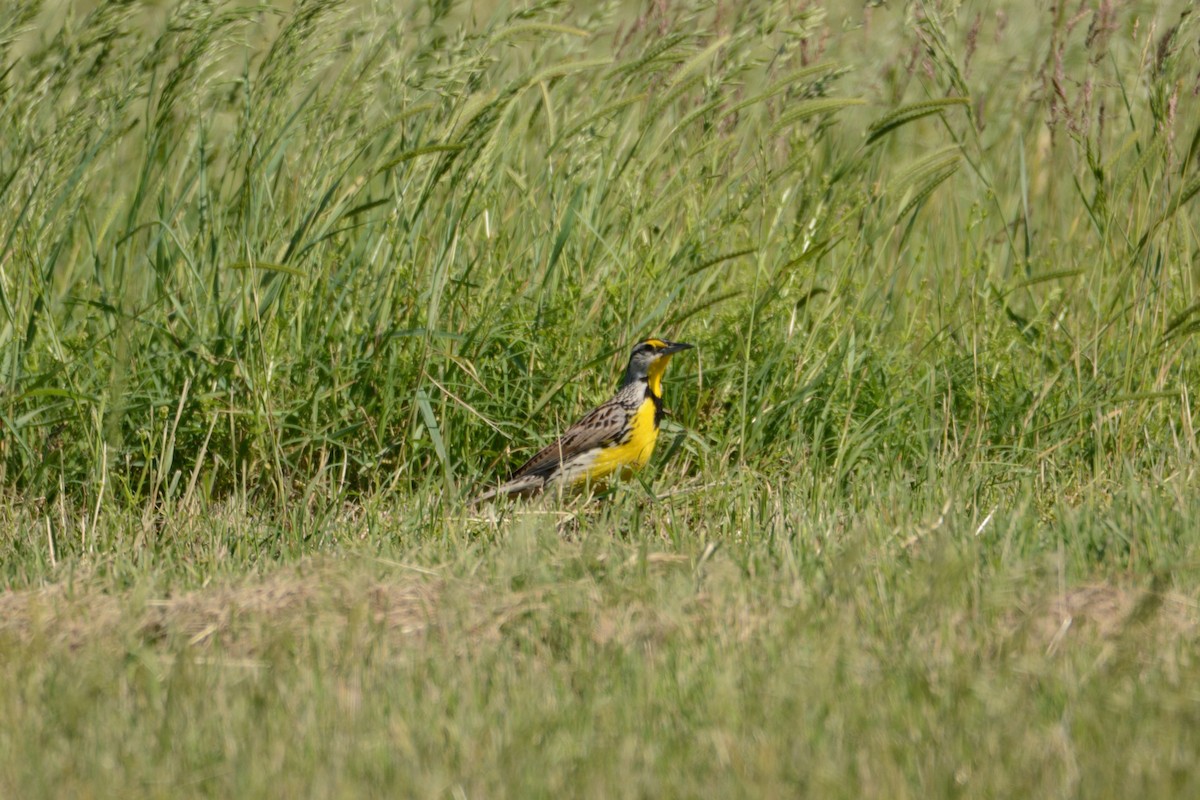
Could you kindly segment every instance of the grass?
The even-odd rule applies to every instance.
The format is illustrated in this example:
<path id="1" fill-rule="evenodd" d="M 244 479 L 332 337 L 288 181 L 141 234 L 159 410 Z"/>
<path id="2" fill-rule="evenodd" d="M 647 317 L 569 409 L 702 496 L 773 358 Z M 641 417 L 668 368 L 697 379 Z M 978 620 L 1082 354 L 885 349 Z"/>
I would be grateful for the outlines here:
<path id="1" fill-rule="evenodd" d="M 56 796 L 1196 796 L 1200 611 L 1196 416 L 1197 354 L 1197 22 L 1185 3 L 932 3 L 847 9 L 781 2 L 536 5 L 366 2 L 95 4 L 18 1 L 0 23 L 0 684 L 0 796 Z M 697 343 L 667 373 L 669 419 L 650 469 L 608 496 L 465 510 L 472 488 L 498 478 L 612 390 L 631 343 L 650 334 Z"/>

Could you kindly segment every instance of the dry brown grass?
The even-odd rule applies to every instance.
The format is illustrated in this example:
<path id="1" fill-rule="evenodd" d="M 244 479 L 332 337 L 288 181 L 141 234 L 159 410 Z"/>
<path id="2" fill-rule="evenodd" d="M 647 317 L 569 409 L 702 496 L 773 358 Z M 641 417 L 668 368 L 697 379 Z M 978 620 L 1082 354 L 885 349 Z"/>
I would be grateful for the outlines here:
<path id="1" fill-rule="evenodd" d="M 442 584 L 438 579 L 423 574 L 384 580 L 354 577 L 334 565 L 316 565 L 310 561 L 298 568 L 289 568 L 260 579 L 195 589 L 172 597 L 146 598 L 133 591 L 115 594 L 54 584 L 33 590 L 13 591 L 0 595 L 0 633 L 24 642 L 36 637 L 72 649 L 92 640 L 129 634 L 146 643 L 187 641 L 191 646 L 218 642 L 224 651 L 252 655 L 262 630 L 311 629 L 335 635 L 351 621 L 360 618 L 398 640 L 423 636 L 434 623 Z"/>
<path id="2" fill-rule="evenodd" d="M 1137 626 L 1147 628 L 1149 633 L 1173 639 L 1194 639 L 1200 632 L 1200 606 L 1195 599 L 1178 592 L 1154 590 L 1111 583 L 1087 583 L 1035 599 L 1024 622 L 1029 628 L 1034 643 L 1053 653 L 1074 642 L 1081 641 L 1111 640 Z"/>

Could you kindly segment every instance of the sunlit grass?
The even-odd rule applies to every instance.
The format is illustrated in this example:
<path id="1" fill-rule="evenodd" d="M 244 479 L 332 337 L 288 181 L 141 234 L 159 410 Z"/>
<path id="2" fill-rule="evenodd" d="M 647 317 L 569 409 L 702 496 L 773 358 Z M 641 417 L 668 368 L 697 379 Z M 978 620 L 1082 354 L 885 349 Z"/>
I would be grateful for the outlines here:
<path id="1" fill-rule="evenodd" d="M 1046 8 L 1022 2 L 826 8 L 777 2 L 536 5 L 361 2 L 90 4 L 18 2 L 0 16 L 0 656 L 0 795 L 453 795 L 1190 796 L 1195 794 L 1196 478 L 1197 301 L 1196 20 L 1183 2 Z M 505 473 L 612 391 L 632 342 L 650 334 L 697 343 L 666 375 L 668 420 L 651 468 L 596 503 L 575 499 L 466 510 L 461 498 Z"/>

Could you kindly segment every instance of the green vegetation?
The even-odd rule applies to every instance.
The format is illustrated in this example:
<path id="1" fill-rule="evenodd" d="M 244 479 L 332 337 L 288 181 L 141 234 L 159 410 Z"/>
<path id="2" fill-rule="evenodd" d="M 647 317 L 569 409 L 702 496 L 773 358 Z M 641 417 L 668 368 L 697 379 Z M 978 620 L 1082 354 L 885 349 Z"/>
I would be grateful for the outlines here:
<path id="1" fill-rule="evenodd" d="M 586 796 L 1193 797 L 1200 795 L 1200 485 L 1197 481 L 1200 17 L 1184 2 L 818 4 L 777 1 L 611 3 L 171 2 L 137 3 L 10 0 L 0 19 L 0 762 L 0 797 Z M 667 373 L 669 420 L 650 470 L 605 496 L 464 509 L 474 485 L 496 479 L 612 390 L 632 342 L 653 334 L 698 344 Z"/>

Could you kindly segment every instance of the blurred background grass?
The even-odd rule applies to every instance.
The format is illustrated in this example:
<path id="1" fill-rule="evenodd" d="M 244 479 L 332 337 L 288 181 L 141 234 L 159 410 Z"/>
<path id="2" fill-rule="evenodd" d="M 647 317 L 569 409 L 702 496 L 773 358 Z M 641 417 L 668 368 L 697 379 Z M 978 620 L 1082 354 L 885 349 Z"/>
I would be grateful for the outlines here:
<path id="1" fill-rule="evenodd" d="M 672 484 L 718 464 L 813 472 L 838 495 L 851 478 L 937 480 L 947 470 L 971 475 L 976 494 L 1025 477 L 1050 490 L 1095 484 L 1121 466 L 1169 472 L 1190 463 L 1194 249 L 1195 46 L 1192 16 L 1152 3 L 1033 13 L 1023 5 L 866 7 L 836 19 L 816 4 L 532 6 L 521 10 L 303 2 L 292 7 L 180 4 L 19 5 L 6 23 L 3 170 L 3 483 L 24 495 L 93 506 L 100 485 L 120 507 L 211 502 L 233 496 L 266 508 L 385 492 L 430 497 L 495 474 L 609 390 L 631 341 L 658 332 L 698 341 L 702 352 L 673 371 L 672 407 L 689 431 Z"/>
<path id="2" fill-rule="evenodd" d="M 199 793 L 278 793 L 286 766 L 316 794 L 386 786 L 417 792 L 513 793 L 684 794 L 709 788 L 939 794 L 1183 792 L 1195 713 L 1196 489 L 1197 151 L 1200 146 L 1200 26 L 1188 2 L 823 4 L 814 2 L 490 3 L 16 3 L 0 20 L 0 571 L 9 592 L 10 750 L 15 797 L 111 781 L 133 793 L 166 793 L 171 775 L 193 774 Z M 650 334 L 697 343 L 668 374 L 670 419 L 651 470 L 602 506 L 531 507 L 501 520 L 469 518 L 459 500 L 475 483 L 499 477 L 612 390 L 632 342 Z M 165 595 L 277 573 L 307 587 L 309 558 L 366 560 L 344 577 L 349 599 L 303 598 L 327 629 L 303 617 L 243 630 L 234 618 L 154 611 Z M 444 641 L 400 646 L 372 615 L 372 586 L 399 580 L 378 558 L 436 573 Z M 459 695 L 470 736 L 422 729 L 410 784 L 383 767 L 397 743 L 395 715 L 444 720 L 446 696 L 411 699 L 421 684 Z M 378 749 L 311 759 L 347 708 L 318 685 L 327 673 L 401 705 L 347 720 L 349 741 L 378 736 Z M 312 702 L 287 709 L 227 669 L 245 656 Z M 629 716 L 605 717 L 629 742 L 579 738 L 608 699 L 577 688 L 605 676 Z M 300 750 L 232 752 L 213 737 L 249 742 L 262 726 L 296 732 Z M 192 746 L 180 744 L 160 692 L 174 677 L 186 720 L 202 720 Z M 563 746 L 561 766 L 524 780 L 541 734 Z M 1062 635 L 1091 614 L 1102 632 L 1061 657 Z M 694 634 L 700 607 L 746 632 Z M 124 699 L 55 690 L 86 681 L 124 687 Z M 476 753 L 471 747 L 509 716 L 526 726 Z M 381 644 L 352 663 L 336 660 L 350 635 Z M 661 695 L 686 662 L 698 664 L 689 692 Z M 17 769 L 43 749 L 61 758 L 42 775 Z M 76 636 L 111 600 L 121 621 Z M 142 712 L 162 722 L 154 744 L 136 729 Z M 1103 602 L 1070 604 L 1098 580 Z M 546 701 L 526 683 L 559 676 Z M 478 647 L 485 656 L 462 672 L 455 658 Z M 1044 771 L 1014 771 L 1023 758 L 1047 759 Z M 276 607 L 247 606 L 253 619 L 275 620 Z M 712 568 L 729 577 L 714 590 L 700 577 Z M 587 761 L 600 744 L 626 755 Z M 647 607 L 666 609 L 642 637 Z M 1106 712 L 1129 724 L 1116 741 Z M 88 732 L 123 730 L 124 745 Z M 500 668 L 515 651 L 529 670 Z M 535 743 L 519 758 L 503 741 Z M 813 678 L 795 686 L 770 670 Z M 796 769 L 824 759 L 827 774 Z"/>

